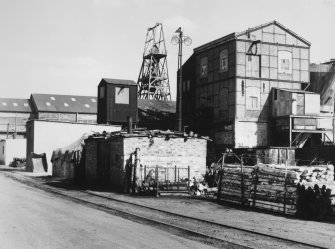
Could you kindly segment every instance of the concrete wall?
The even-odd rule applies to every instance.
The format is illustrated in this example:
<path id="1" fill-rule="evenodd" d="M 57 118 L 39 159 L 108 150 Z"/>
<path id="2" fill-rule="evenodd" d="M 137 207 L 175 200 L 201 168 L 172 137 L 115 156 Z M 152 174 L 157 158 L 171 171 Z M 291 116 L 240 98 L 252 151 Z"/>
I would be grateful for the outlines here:
<path id="1" fill-rule="evenodd" d="M 86 144 L 85 148 L 86 156 L 86 182 L 103 182 L 118 188 L 123 188 L 126 166 L 136 148 L 140 149 L 140 162 L 141 166 L 154 167 L 158 166 L 163 167 L 171 167 L 186 168 L 190 165 L 190 177 L 201 178 L 201 174 L 205 174 L 206 166 L 207 141 L 202 139 L 189 139 L 184 142 L 184 138 L 171 138 L 167 140 L 163 137 L 155 137 L 151 138 L 147 137 L 115 137 L 108 141 L 104 140 L 89 140 Z M 187 170 L 184 171 L 180 170 L 180 178 L 187 178 Z M 109 176 L 108 180 L 105 176 Z"/>
<path id="2" fill-rule="evenodd" d="M 52 173 L 51 162 L 50 162 L 53 150 L 67 146 L 71 144 L 75 141 L 79 139 L 84 133 L 93 132 L 101 132 L 105 131 L 107 132 L 118 131 L 122 128 L 120 126 L 116 126 L 98 125 L 77 123 L 57 122 L 37 120 L 32 120 L 27 123 L 27 156 L 32 152 L 38 154 L 42 153 L 46 153 L 47 160 L 48 164 L 48 173 L 51 174 Z"/>
<path id="3" fill-rule="evenodd" d="M 10 162 L 12 162 L 14 157 L 21 158 L 25 158 L 26 156 L 26 139 L 6 139 L 8 140 L 4 140 L 0 141 L 0 164 L 5 165 L 9 165 Z"/>

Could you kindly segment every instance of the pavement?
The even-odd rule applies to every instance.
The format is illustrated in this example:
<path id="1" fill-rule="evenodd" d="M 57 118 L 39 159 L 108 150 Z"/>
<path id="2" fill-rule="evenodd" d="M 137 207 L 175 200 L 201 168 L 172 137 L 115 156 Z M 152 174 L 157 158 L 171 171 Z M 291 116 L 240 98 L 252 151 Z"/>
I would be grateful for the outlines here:
<path id="1" fill-rule="evenodd" d="M 250 230 L 262 233 L 276 236 L 306 243 L 310 243 L 322 247 L 331 248 L 335 248 L 335 228 L 334 223 L 321 222 L 304 220 L 297 219 L 293 217 L 289 217 L 248 209 L 244 209 L 237 207 L 227 206 L 219 204 L 212 200 L 198 199 L 190 197 L 165 196 L 159 198 L 148 196 L 138 196 L 102 191 L 89 190 L 96 194 L 104 196 L 127 201 L 185 215 L 212 221 L 223 224 Z M 22 171 L 16 171 L 15 174 L 19 174 L 25 177 L 35 179 L 36 183 L 45 184 L 46 179 L 52 180 L 52 178 L 42 178 L 35 174 Z M 0 167 L 0 171 L 6 168 Z"/>

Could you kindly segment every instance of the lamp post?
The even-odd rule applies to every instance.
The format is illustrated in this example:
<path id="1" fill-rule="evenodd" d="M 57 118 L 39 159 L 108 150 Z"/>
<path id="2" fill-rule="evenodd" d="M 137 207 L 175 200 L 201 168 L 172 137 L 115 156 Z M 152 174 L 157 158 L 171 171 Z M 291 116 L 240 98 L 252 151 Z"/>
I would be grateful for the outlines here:
<path id="1" fill-rule="evenodd" d="M 176 127 L 178 131 L 183 131 L 182 126 L 182 75 L 182 47 L 183 43 L 188 46 L 192 43 L 192 41 L 190 37 L 186 36 L 184 36 L 181 27 L 180 27 L 174 32 L 179 34 L 174 36 L 173 36 L 171 40 L 172 45 L 177 45 L 177 43 L 179 47 L 178 54 L 178 62 L 179 78 L 177 84 L 177 112 L 177 122 Z"/>

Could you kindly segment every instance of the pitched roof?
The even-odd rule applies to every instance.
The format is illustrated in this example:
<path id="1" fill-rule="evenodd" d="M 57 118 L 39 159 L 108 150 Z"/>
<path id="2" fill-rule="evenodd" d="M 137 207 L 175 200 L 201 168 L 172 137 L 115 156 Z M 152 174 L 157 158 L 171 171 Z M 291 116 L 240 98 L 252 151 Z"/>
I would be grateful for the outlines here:
<path id="1" fill-rule="evenodd" d="M 31 94 L 31 101 L 35 108 L 37 112 L 54 112 L 73 113 L 97 114 L 97 97 L 89 96 L 66 95 L 44 94 Z"/>
<path id="2" fill-rule="evenodd" d="M 28 99 L 23 99 L 5 98 L 0 98 L 0 112 L 15 112 L 28 113 L 32 112 L 32 110 Z"/>
<path id="3" fill-rule="evenodd" d="M 101 82 L 102 81 L 105 81 L 106 83 L 113 84 L 131 85 L 137 85 L 135 81 L 131 80 L 118 79 L 102 78 Z"/>
<path id="4" fill-rule="evenodd" d="M 161 112 L 170 113 L 172 114 L 176 112 L 176 102 L 174 101 L 164 101 L 154 100 L 138 99 L 138 109 L 145 111 Z"/>
<path id="5" fill-rule="evenodd" d="M 308 46 L 312 44 L 286 27 L 275 20 L 270 22 L 257 26 L 253 27 L 241 32 L 232 33 L 230 34 L 210 42 L 200 46 L 194 49 L 194 52 L 199 52 L 204 50 L 210 47 L 216 46 L 227 42 L 228 41 L 236 39 L 244 35 L 257 30 L 265 28 L 271 25 L 275 25 L 296 38 Z"/>

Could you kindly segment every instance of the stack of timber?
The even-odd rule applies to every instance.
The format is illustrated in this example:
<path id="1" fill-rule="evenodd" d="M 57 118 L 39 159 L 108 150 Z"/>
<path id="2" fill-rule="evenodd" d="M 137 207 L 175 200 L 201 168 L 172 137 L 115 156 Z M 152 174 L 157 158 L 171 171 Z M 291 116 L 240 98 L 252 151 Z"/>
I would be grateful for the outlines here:
<path id="1" fill-rule="evenodd" d="M 252 172 L 253 172 L 253 166 L 245 166 L 230 164 L 226 164 L 221 170 L 220 175 L 219 192 L 218 196 L 219 200 L 234 203 L 245 205 L 249 205 L 249 197 L 252 186 L 254 183 Z"/>
<path id="2" fill-rule="evenodd" d="M 252 194 L 249 200 L 251 205 L 257 208 L 281 213 L 294 215 L 296 213 L 297 191 L 296 185 L 299 181 L 299 175 L 297 172 L 285 169 L 270 167 L 266 165 L 257 165 L 253 173 L 255 180 L 255 184 L 253 185 Z"/>
<path id="3" fill-rule="evenodd" d="M 224 165 L 221 170 L 220 175 L 219 195 L 218 196 L 219 200 L 251 206 L 260 209 L 292 215 L 296 214 L 301 217 L 314 218 L 318 219 L 331 214 L 331 210 L 335 205 L 335 192 L 334 169 L 334 165 L 304 166 L 294 166 L 257 164 L 259 165 L 251 167 L 236 165 Z"/>

